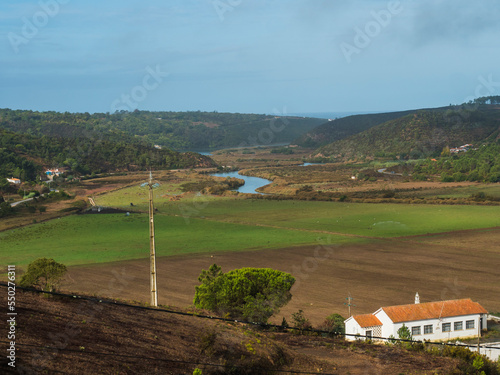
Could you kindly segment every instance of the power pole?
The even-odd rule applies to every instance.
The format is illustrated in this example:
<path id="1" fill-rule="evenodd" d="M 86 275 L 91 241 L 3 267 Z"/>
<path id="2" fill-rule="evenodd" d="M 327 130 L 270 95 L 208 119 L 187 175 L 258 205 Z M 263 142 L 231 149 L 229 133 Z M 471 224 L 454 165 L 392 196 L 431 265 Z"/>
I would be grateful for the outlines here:
<path id="1" fill-rule="evenodd" d="M 481 322 L 482 320 L 481 315 L 478 320 L 478 334 L 477 347 L 477 351 L 479 355 L 480 353 L 480 346 L 481 330 Z"/>
<path id="2" fill-rule="evenodd" d="M 156 265 L 155 252 L 155 240 L 154 217 L 153 194 L 153 185 L 152 172 L 150 171 L 149 181 L 148 185 L 149 189 L 149 221 L 150 243 L 150 266 L 151 276 L 150 280 L 151 292 L 151 306 L 158 307 L 157 290 Z"/>
<path id="3" fill-rule="evenodd" d="M 355 305 L 351 303 L 353 299 L 350 294 L 351 293 L 348 293 L 348 297 L 345 299 L 349 302 L 343 304 L 348 306 L 348 317 L 351 317 L 351 306 L 355 307 L 357 305 Z"/>

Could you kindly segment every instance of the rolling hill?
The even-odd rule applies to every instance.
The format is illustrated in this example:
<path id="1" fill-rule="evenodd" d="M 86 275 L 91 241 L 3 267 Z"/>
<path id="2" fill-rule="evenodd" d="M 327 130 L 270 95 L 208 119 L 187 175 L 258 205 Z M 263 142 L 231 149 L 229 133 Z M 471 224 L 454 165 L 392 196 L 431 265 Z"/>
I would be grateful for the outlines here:
<path id="1" fill-rule="evenodd" d="M 72 113 L 40 112 L 0 109 L 0 128 L 19 133 L 42 136 L 73 137 L 96 137 L 115 140 L 120 139 L 129 142 L 131 138 L 151 146 L 157 145 L 176 150 L 204 150 L 229 147 L 287 143 L 325 121 L 324 119 L 250 114 L 207 112 L 155 112 L 143 111 L 108 113 Z"/>
<path id="2" fill-rule="evenodd" d="M 119 171 L 144 170 L 150 168 L 161 169 L 201 167 L 213 167 L 217 164 L 210 158 L 193 152 L 182 153 L 166 149 L 158 149 L 144 143 L 120 137 L 101 137 L 97 134 L 89 134 L 85 136 L 60 137 L 43 135 L 39 136 L 17 133 L 0 129 L 0 183 L 4 178 L 13 177 L 19 178 L 23 181 L 35 181 L 43 172 L 42 168 L 55 167 L 67 167 L 77 175 Z"/>
<path id="3" fill-rule="evenodd" d="M 394 112 L 371 114 L 353 115 L 326 122 L 309 131 L 292 142 L 302 147 L 312 147 L 316 148 L 345 138 L 364 131 L 370 128 L 388 121 L 402 117 L 415 112 L 413 109 L 409 111 Z"/>
<path id="4" fill-rule="evenodd" d="M 315 151 L 315 156 L 345 159 L 353 159 L 376 156 L 409 159 L 416 159 L 429 156 L 436 156 L 440 155 L 444 147 L 456 147 L 468 143 L 476 144 L 484 142 L 493 141 L 499 137 L 500 131 L 500 105 L 488 104 L 479 104 L 472 106 L 463 105 L 450 107 L 416 111 L 369 128 L 369 129 L 339 140 L 321 147 Z"/>

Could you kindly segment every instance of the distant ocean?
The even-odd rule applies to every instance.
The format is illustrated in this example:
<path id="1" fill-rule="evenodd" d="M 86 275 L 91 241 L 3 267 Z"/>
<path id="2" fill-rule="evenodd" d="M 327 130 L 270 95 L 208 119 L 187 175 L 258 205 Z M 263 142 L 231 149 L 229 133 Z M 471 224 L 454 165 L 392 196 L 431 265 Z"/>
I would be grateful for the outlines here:
<path id="1" fill-rule="evenodd" d="M 293 113 L 285 114 L 289 116 L 307 117 L 316 118 L 333 119 L 345 117 L 353 115 L 361 114 L 378 113 L 380 112 L 365 112 L 359 111 L 357 112 L 325 112 L 303 113 Z"/>

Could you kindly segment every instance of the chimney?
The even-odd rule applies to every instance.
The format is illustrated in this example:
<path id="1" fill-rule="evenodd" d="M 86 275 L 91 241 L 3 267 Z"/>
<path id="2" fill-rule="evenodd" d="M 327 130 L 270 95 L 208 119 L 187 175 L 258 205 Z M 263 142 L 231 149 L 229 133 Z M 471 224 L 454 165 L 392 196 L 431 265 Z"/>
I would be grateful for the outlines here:
<path id="1" fill-rule="evenodd" d="M 420 298 L 418 292 L 417 292 L 415 296 L 415 304 L 420 304 Z"/>

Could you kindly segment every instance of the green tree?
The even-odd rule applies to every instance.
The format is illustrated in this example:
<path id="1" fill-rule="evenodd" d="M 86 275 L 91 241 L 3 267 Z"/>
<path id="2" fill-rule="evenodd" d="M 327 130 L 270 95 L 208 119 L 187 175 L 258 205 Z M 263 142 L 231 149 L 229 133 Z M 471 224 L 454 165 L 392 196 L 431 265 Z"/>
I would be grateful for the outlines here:
<path id="1" fill-rule="evenodd" d="M 292 314 L 293 327 L 298 329 L 301 330 L 313 328 L 308 318 L 306 318 L 303 312 L 304 311 L 300 309 L 298 312 Z"/>
<path id="2" fill-rule="evenodd" d="M 445 146 L 442 151 L 441 154 L 442 157 L 447 157 L 451 156 L 450 148 L 447 146 Z"/>
<path id="3" fill-rule="evenodd" d="M 10 186 L 10 184 L 7 180 L 6 178 L 0 178 L 0 191 L 7 192 Z"/>
<path id="4" fill-rule="evenodd" d="M 210 310 L 222 315 L 226 315 L 232 318 L 264 323 L 275 313 L 291 299 L 290 290 L 295 281 L 294 277 L 287 273 L 267 268 L 242 268 L 223 273 L 220 267 L 215 264 L 207 270 L 203 270 L 198 279 L 202 284 L 195 287 L 194 305 L 199 308 Z"/>
<path id="5" fill-rule="evenodd" d="M 2 201 L 4 202 L 0 203 L 0 218 L 3 217 L 5 217 L 10 215 L 13 213 L 13 209 L 9 203 Z"/>
<path id="6" fill-rule="evenodd" d="M 321 330 L 328 331 L 333 334 L 344 333 L 345 333 L 345 327 L 344 320 L 346 319 L 339 314 L 335 313 L 328 316 L 323 323 L 321 327 Z"/>
<path id="7" fill-rule="evenodd" d="M 408 327 L 407 327 L 404 323 L 402 327 L 398 329 L 397 333 L 400 339 L 405 340 L 412 340 L 412 336 L 410 331 Z M 409 348 L 413 344 L 410 342 L 405 342 L 399 341 L 399 342 L 401 345 Z"/>
<path id="8" fill-rule="evenodd" d="M 40 258 L 29 264 L 27 272 L 23 276 L 20 283 L 20 286 L 25 287 L 38 287 L 45 291 L 55 291 L 61 280 L 67 271 L 66 265 L 56 262 L 54 259 Z"/>

